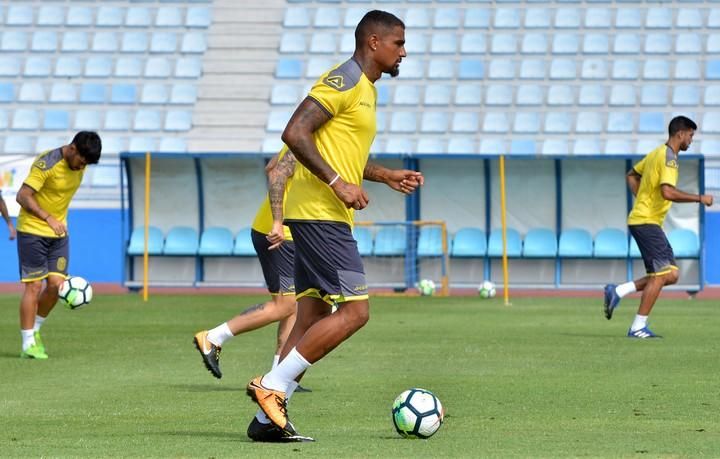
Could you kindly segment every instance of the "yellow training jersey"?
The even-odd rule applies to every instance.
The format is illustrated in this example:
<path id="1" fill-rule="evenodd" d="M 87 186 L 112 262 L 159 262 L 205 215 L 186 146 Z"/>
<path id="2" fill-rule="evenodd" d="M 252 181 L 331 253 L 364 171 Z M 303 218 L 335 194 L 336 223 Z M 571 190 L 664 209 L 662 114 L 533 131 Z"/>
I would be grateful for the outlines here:
<path id="1" fill-rule="evenodd" d="M 67 225 L 67 213 L 69 205 L 83 178 L 84 170 L 75 171 L 70 169 L 62 154 L 62 150 L 58 148 L 41 154 L 34 162 L 27 177 L 23 183 L 29 186 L 36 191 L 34 197 L 41 208 L 48 212 L 57 220 Z M 38 218 L 21 208 L 18 216 L 17 227 L 18 231 L 45 237 L 58 237 L 46 222 Z"/>
<path id="2" fill-rule="evenodd" d="M 257 212 L 251 228 L 263 234 L 269 234 L 272 229 L 273 219 L 271 207 L 269 199 L 269 194 L 266 194 L 265 198 Z M 284 198 L 284 202 L 287 202 L 288 191 L 291 185 L 292 179 L 291 175 L 287 180 L 285 188 Z M 292 237 L 288 227 L 284 225 L 284 234 L 285 240 L 292 241 Z M 287 146 L 283 145 L 282 149 L 278 154 L 278 161 L 283 157 L 288 150 Z"/>
<path id="3" fill-rule="evenodd" d="M 375 87 L 363 73 L 358 63 L 351 59 L 320 76 L 308 96 L 327 113 L 330 119 L 313 134 L 315 143 L 322 157 L 346 182 L 361 185 L 371 145 L 376 135 L 376 106 L 377 92 Z M 285 208 L 286 220 L 300 220 L 344 222 L 352 226 L 354 210 L 346 207 L 329 186 L 298 162 L 296 166 L 292 192 L 288 194 Z"/>
<path id="4" fill-rule="evenodd" d="M 633 207 L 628 218 L 628 225 L 655 224 L 662 226 L 666 215 L 673 203 L 663 198 L 661 191 L 661 184 L 676 186 L 678 178 L 678 156 L 671 148 L 663 144 L 652 151 L 632 168 L 641 176 L 640 184 Z"/>

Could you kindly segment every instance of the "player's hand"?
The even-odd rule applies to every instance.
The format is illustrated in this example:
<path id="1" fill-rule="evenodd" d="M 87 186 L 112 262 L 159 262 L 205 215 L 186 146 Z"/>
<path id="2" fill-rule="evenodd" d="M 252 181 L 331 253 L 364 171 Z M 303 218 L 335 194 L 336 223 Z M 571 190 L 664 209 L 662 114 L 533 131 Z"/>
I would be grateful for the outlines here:
<path id="1" fill-rule="evenodd" d="M 56 235 L 61 237 L 66 235 L 67 229 L 65 225 L 61 222 L 57 220 L 51 215 L 47 219 L 46 221 Z"/>
<path id="2" fill-rule="evenodd" d="M 346 182 L 340 178 L 333 184 L 332 188 L 338 198 L 345 204 L 347 208 L 352 208 L 356 210 L 360 210 L 366 207 L 369 202 L 369 198 L 366 192 L 361 187 L 351 183 Z"/>
<path id="3" fill-rule="evenodd" d="M 9 240 L 13 240 L 16 239 L 17 234 L 16 230 L 11 222 L 9 222 L 7 226 L 8 226 L 9 236 Z"/>
<path id="4" fill-rule="evenodd" d="M 714 199 L 712 195 L 701 195 L 700 198 L 700 202 L 708 207 L 712 206 L 714 201 Z"/>
<path id="5" fill-rule="evenodd" d="M 273 224 L 272 230 L 267 234 L 266 239 L 272 244 L 268 248 L 268 250 L 273 250 L 277 248 L 284 242 L 285 238 L 284 228 L 281 221 L 274 221 Z"/>
<path id="6" fill-rule="evenodd" d="M 420 186 L 424 185 L 424 178 L 421 172 L 401 169 L 402 170 L 391 170 L 387 179 L 386 184 L 394 190 L 406 194 L 411 194 Z"/>

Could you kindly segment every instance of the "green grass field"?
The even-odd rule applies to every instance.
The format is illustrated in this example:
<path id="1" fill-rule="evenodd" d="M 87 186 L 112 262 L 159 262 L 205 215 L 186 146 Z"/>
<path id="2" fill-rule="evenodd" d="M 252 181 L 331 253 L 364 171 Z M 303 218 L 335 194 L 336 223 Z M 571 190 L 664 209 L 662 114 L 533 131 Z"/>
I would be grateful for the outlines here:
<path id="1" fill-rule="evenodd" d="M 510 308 L 500 301 L 475 298 L 373 298 L 370 324 L 310 371 L 302 383 L 315 391 L 293 397 L 289 414 L 300 432 L 317 438 L 314 444 L 254 444 L 245 437 L 245 429 L 256 409 L 243 392 L 246 381 L 270 367 L 274 343 L 274 326 L 228 341 L 222 355 L 223 380 L 216 380 L 207 372 L 191 342 L 194 332 L 225 320 L 262 297 L 204 296 L 156 296 L 144 305 L 136 295 L 99 297 L 85 310 L 70 311 L 58 306 L 42 331 L 51 358 L 47 361 L 19 360 L 18 296 L 0 296 L 0 457 L 335 457 L 501 457 L 720 457 L 720 352 L 718 303 L 712 301 L 660 300 L 650 324 L 665 339 L 644 342 L 624 338 L 638 299 L 626 299 L 611 322 L 604 320 L 599 299 L 516 299 Z M 394 396 L 413 385 L 434 391 L 448 410 L 445 425 L 428 441 L 401 439 L 394 431 L 389 413 Z"/>

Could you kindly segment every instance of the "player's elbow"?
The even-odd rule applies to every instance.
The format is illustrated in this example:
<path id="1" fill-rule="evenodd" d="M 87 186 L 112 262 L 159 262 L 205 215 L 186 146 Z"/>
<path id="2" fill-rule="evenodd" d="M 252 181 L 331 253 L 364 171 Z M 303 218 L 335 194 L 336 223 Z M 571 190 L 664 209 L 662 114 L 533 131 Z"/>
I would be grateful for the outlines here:
<path id="1" fill-rule="evenodd" d="M 665 185 L 661 186 L 661 193 L 662 197 L 666 200 L 672 201 L 674 197 L 673 188 L 669 186 Z"/>

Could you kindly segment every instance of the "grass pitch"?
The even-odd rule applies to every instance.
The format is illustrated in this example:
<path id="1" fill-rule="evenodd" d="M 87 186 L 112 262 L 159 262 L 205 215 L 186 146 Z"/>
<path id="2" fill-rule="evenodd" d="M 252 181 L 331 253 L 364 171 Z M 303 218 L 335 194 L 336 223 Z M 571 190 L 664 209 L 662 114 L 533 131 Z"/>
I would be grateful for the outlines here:
<path id="1" fill-rule="evenodd" d="M 0 457 L 358 457 L 550 457 L 720 457 L 720 374 L 718 367 L 720 318 L 716 301 L 660 300 L 650 323 L 664 340 L 641 341 L 624 338 L 638 301 L 626 298 L 610 323 L 602 317 L 600 299 L 515 299 L 511 308 L 499 301 L 470 298 L 372 298 L 371 320 L 365 328 L 309 371 L 303 383 L 315 392 L 295 395 L 290 406 L 291 418 L 301 433 L 316 437 L 314 444 L 254 444 L 245 437 L 245 430 L 256 409 L 243 392 L 248 379 L 268 369 L 274 349 L 274 325 L 226 342 L 221 361 L 224 378 L 216 381 L 204 368 L 191 340 L 195 331 L 214 326 L 264 297 L 203 296 L 156 296 L 144 305 L 136 295 L 98 297 L 86 310 L 70 311 L 58 306 L 44 326 L 43 337 L 51 359 L 47 361 L 19 360 L 18 297 L 0 295 Z M 404 389 L 416 386 L 434 391 L 448 410 L 445 425 L 428 441 L 401 439 L 394 431 L 390 417 L 391 401 Z"/>

